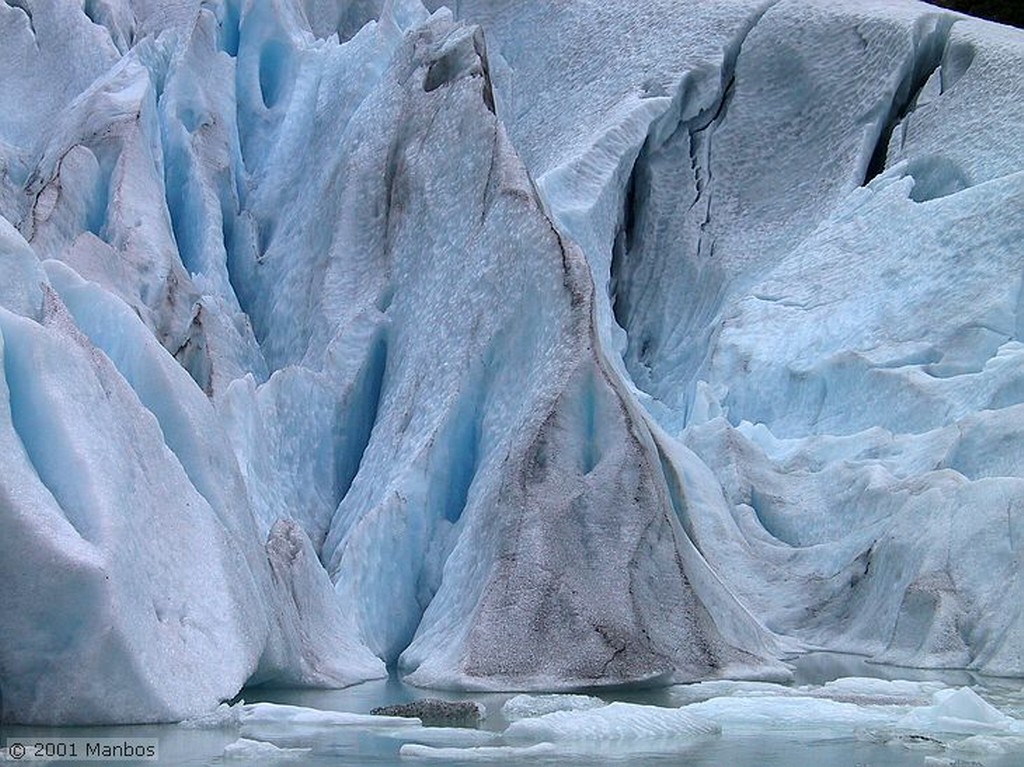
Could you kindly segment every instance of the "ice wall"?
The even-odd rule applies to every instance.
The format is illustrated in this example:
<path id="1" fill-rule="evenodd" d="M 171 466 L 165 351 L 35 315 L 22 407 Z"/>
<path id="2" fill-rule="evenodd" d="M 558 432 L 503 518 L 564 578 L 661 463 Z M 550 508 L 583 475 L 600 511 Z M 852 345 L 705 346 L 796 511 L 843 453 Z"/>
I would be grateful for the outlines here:
<path id="1" fill-rule="evenodd" d="M 583 246 L 597 284 L 608 288 L 599 334 L 635 396 L 669 439 L 669 464 L 680 473 L 692 513 L 684 514 L 684 528 L 714 569 L 771 630 L 816 645 L 913 665 L 968 666 L 1010 674 L 1022 649 L 1020 610 L 995 607 L 1022 586 L 1016 532 L 1020 522 L 1020 321 L 1024 255 L 1020 250 L 1022 140 L 1019 32 L 909 3 L 860 3 L 844 9 L 821 3 L 775 2 L 739 10 L 733 4 L 695 7 L 687 17 L 687 67 L 672 68 L 673 18 L 647 28 L 629 41 L 613 40 L 650 79 L 621 85 L 622 67 L 600 80 L 589 71 L 601 57 L 577 57 L 565 40 L 584 43 L 599 34 L 589 22 L 613 11 L 595 8 L 563 15 L 542 7 L 525 14 L 515 4 L 466 3 L 459 6 L 464 16 L 482 19 L 521 93 L 540 92 L 527 108 L 506 100 L 510 134 L 558 133 L 525 157 L 561 229 Z M 595 97 L 571 111 L 559 108 L 582 92 L 619 86 L 622 111 L 610 115 Z M 564 36 L 526 40 L 523 30 L 542 20 L 564 30 Z M 627 23 L 645 11 L 630 8 L 619 15 Z"/>
<path id="2" fill-rule="evenodd" d="M 901 663 L 1023 674 L 1019 537 L 1024 501 L 1024 255 L 1022 33 L 912 3 L 864 2 L 843 10 L 816 0 L 679 4 L 458 2 L 454 13 L 408 0 L 382 2 L 21 0 L 0 5 L 0 347 L 0 489 L 0 697 L 4 722 L 67 723 L 175 720 L 211 709 L 247 682 L 339 686 L 382 675 L 390 662 L 414 684 L 454 688 L 549 689 L 786 673 L 778 659 L 799 648 L 841 649 Z"/>

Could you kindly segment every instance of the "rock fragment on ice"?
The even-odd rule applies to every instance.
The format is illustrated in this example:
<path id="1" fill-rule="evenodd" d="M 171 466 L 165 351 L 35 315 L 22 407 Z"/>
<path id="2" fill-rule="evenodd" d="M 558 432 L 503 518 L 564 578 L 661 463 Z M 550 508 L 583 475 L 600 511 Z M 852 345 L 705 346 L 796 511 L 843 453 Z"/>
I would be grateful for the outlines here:
<path id="1" fill-rule="evenodd" d="M 423 698 L 411 702 L 378 707 L 371 710 L 370 714 L 375 716 L 398 717 L 409 717 L 418 719 L 426 726 L 461 726 L 476 727 L 486 713 L 482 705 L 473 701 L 450 701 L 434 698 Z"/>

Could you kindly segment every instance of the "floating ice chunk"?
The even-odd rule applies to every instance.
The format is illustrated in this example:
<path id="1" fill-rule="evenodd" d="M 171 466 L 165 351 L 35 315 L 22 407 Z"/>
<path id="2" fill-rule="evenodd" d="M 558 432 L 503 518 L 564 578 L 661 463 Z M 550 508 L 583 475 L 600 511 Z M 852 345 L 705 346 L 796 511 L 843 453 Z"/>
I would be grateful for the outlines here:
<path id="1" fill-rule="evenodd" d="M 486 761 L 522 758 L 530 758 L 549 755 L 557 751 L 557 747 L 550 743 L 541 743 L 524 747 L 502 746 L 466 748 L 439 748 L 423 745 L 409 743 L 402 746 L 399 753 L 402 758 L 416 758 L 443 761 L 447 763 L 451 762 L 476 761 Z"/>
<path id="2" fill-rule="evenodd" d="M 705 717 L 680 709 L 615 702 L 603 707 L 581 711 L 558 711 L 513 722 L 504 733 L 508 740 L 557 741 L 592 741 L 631 740 L 688 737 L 717 734 L 722 730 L 717 723 Z"/>
<path id="3" fill-rule="evenodd" d="M 278 725 L 324 727 L 353 726 L 367 728 L 381 727 L 386 728 L 420 727 L 421 723 L 418 719 L 381 716 L 315 709 L 298 706 L 261 702 L 244 706 L 241 719 L 244 728 L 248 729 L 263 725 Z"/>
<path id="4" fill-rule="evenodd" d="M 994 755 L 1010 753 L 1024 754 L 1024 736 L 1018 735 L 974 735 L 950 744 L 950 750 L 956 753 L 982 755 L 987 754 Z"/>
<path id="5" fill-rule="evenodd" d="M 969 735 L 989 733 L 1024 734 L 1024 723 L 1002 713 L 969 688 L 963 687 L 958 689 L 945 689 L 934 694 L 932 705 L 916 708 L 896 723 L 897 729 Z"/>
<path id="6" fill-rule="evenodd" d="M 296 742 L 296 738 L 313 739 L 332 735 L 341 728 L 358 733 L 372 732 L 376 735 L 401 737 L 400 733 L 410 733 L 417 739 L 424 729 L 419 719 L 390 717 L 317 709 L 300 706 L 261 702 L 243 706 L 241 737 L 290 745 Z M 459 741 L 441 735 L 438 740 L 443 744 L 466 743 L 466 738 Z M 432 736 L 428 735 L 424 738 L 430 740 Z"/>
<path id="7" fill-rule="evenodd" d="M 718 722 L 726 733 L 763 732 L 767 730 L 813 731 L 842 729 L 847 732 L 857 728 L 884 727 L 891 724 L 906 709 L 895 709 L 890 706 L 859 705 L 812 697 L 766 696 L 762 697 L 721 697 L 683 707 L 682 711 Z"/>
<path id="8" fill-rule="evenodd" d="M 679 706 L 723 697 L 744 698 L 760 697 L 813 698 L 864 705 L 884 705 L 905 706 L 924 705 L 932 701 L 932 695 L 945 687 L 941 682 L 927 681 L 888 680 L 859 677 L 845 677 L 819 685 L 791 687 L 769 682 L 718 680 L 678 686 L 672 690 L 672 698 Z"/>
<path id="9" fill-rule="evenodd" d="M 887 680 L 863 677 L 845 677 L 825 683 L 820 689 L 820 695 L 837 700 L 852 699 L 876 699 L 876 702 L 890 702 L 895 703 L 899 701 L 911 702 L 921 699 L 927 701 L 946 687 L 939 681 Z"/>
<path id="10" fill-rule="evenodd" d="M 345 712 L 316 709 L 300 706 L 263 702 L 245 705 L 241 718 L 244 725 L 271 723 L 280 723 L 302 725 L 310 724 L 315 725 L 344 726 L 350 725 L 365 726 L 381 725 L 386 726 L 418 726 L 418 720 L 378 716 Z"/>
<path id="11" fill-rule="evenodd" d="M 241 722 L 244 704 L 240 703 L 233 705 L 226 703 L 222 703 L 214 710 L 206 714 L 186 719 L 179 723 L 179 727 L 184 729 L 203 730 L 227 729 L 239 726 Z"/>
<path id="12" fill-rule="evenodd" d="M 790 696 L 796 694 L 794 688 L 775 683 L 755 681 L 713 680 L 709 681 L 675 686 L 671 692 L 673 701 L 678 705 L 686 705 L 726 696 L 749 697 L 774 695 L 779 696 Z"/>
<path id="13" fill-rule="evenodd" d="M 565 694 L 537 695 L 520 694 L 511 698 L 502 706 L 502 713 L 509 722 L 540 716 L 559 711 L 580 711 L 598 708 L 605 706 L 606 702 L 593 696 Z"/>
<path id="14" fill-rule="evenodd" d="M 252 760 L 259 760 L 260 764 L 268 760 L 297 759 L 303 759 L 311 753 L 311 748 L 283 748 L 267 742 L 249 739 L 243 737 L 225 747 L 223 754 L 225 759 Z"/>
<path id="15" fill-rule="evenodd" d="M 685 706 L 683 710 L 718 722 L 727 735 L 762 733 L 766 731 L 817 732 L 848 735 L 852 731 L 873 742 L 898 745 L 905 748 L 939 751 L 951 748 L 1000 753 L 1018 748 L 1024 741 L 1024 724 L 1000 712 L 968 688 L 934 690 L 936 682 L 892 681 L 856 678 L 846 678 L 821 686 L 771 692 L 749 684 L 743 685 L 722 696 Z M 944 736 L 983 733 L 988 739 L 958 741 Z M 914 706 L 914 702 L 930 692 L 931 704 Z M 712 683 L 687 687 L 713 688 Z"/>

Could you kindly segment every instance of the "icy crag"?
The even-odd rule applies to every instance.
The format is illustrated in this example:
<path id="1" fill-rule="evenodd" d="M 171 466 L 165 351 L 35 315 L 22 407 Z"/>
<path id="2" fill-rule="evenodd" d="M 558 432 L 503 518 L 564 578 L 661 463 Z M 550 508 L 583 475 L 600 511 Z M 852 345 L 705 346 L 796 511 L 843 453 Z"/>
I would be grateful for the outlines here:
<path id="1" fill-rule="evenodd" d="M 202 716 L 250 682 L 340 686 L 383 675 L 388 662 L 417 685 L 466 689 L 558 689 L 785 673 L 779 659 L 800 648 L 844 650 L 898 663 L 1024 675 L 1020 542 L 1024 498 L 1024 34 L 913 2 L 862 2 L 843 9 L 815 0 L 679 4 L 457 2 L 455 12 L 410 0 L 373 3 L 221 0 L 53 2 L 0 2 L 0 455 L 0 701 L 3 721 L 34 723 L 157 721 Z"/>

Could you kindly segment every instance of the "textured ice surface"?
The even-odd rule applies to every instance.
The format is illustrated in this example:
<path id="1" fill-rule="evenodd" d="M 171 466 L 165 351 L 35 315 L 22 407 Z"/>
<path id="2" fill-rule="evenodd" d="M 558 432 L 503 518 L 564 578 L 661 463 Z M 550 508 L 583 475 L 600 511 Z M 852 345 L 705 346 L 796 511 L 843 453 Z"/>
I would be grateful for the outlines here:
<path id="1" fill-rule="evenodd" d="M 245 706 L 241 718 L 243 729 L 252 730 L 262 726 L 285 725 L 297 725 L 307 727 L 328 727 L 353 726 L 365 728 L 378 727 L 388 729 L 408 727 L 418 727 L 422 724 L 416 718 L 404 718 L 322 710 L 290 705 L 261 702 Z"/>
<path id="2" fill-rule="evenodd" d="M 537 762 L 573 765 L 600 763 L 678 763 L 683 753 L 687 762 L 698 764 L 775 765 L 855 762 L 918 765 L 925 754 L 1008 767 L 1021 752 L 1020 722 L 1003 715 L 1020 715 L 1020 686 L 1002 679 L 975 691 L 945 687 L 939 682 L 885 681 L 852 677 L 825 684 L 790 687 L 753 682 L 717 681 L 679 687 L 703 695 L 708 702 L 695 707 L 671 708 L 631 704 L 612 704 L 613 716 L 586 722 L 578 737 L 570 737 L 569 726 L 559 730 L 555 741 L 549 726 L 528 733 L 493 710 L 507 695 L 494 693 L 467 697 L 486 704 L 490 714 L 482 729 L 419 726 L 415 721 L 399 721 L 400 726 L 382 726 L 374 717 L 305 707 L 235 705 L 234 714 L 260 711 L 261 725 L 248 730 L 235 721 L 210 734 L 207 760 L 217 758 L 226 744 L 240 737 L 270 743 L 282 748 L 310 748 L 310 764 L 397 764 L 399 760 L 422 759 L 440 763 L 499 760 L 520 764 Z M 400 686 L 392 680 L 340 691 L 259 691 L 279 699 L 300 699 L 312 706 L 336 707 L 349 711 L 364 711 L 391 698 Z M 716 734 L 696 736 L 687 728 L 641 726 L 650 712 L 677 724 L 695 716 L 716 727 Z M 169 725 L 163 730 L 162 753 L 173 748 L 175 730 L 193 742 L 203 734 Z M 668 702 L 663 689 L 646 692 L 628 691 L 629 699 Z M 590 716 L 593 711 L 564 712 L 563 724 Z M 958 728 L 953 732 L 941 718 L 956 711 Z M 721 720 L 708 718 L 712 705 Z M 541 700 L 567 696 L 529 696 Z M 994 717 L 990 702 L 1000 706 Z"/>
<path id="3" fill-rule="evenodd" d="M 953 743 L 951 747 L 952 751 L 968 759 L 972 756 L 1011 754 L 1021 753 L 1024 749 L 1024 736 L 1005 736 L 975 735 Z M 955 763 L 955 758 L 949 761 Z"/>
<path id="4" fill-rule="evenodd" d="M 937 683 L 891 682 L 850 678 L 818 686 L 790 688 L 742 683 L 707 683 L 689 687 L 702 689 L 707 699 L 684 705 L 681 710 L 720 724 L 724 736 L 751 734 L 767 730 L 820 733 L 859 732 L 864 738 L 881 742 L 911 743 L 916 740 L 957 747 L 969 736 L 992 735 L 1008 750 L 1014 749 L 1024 723 L 1003 713 L 968 687 L 946 688 Z M 699 691 L 687 688 L 690 695 Z"/>
<path id="5" fill-rule="evenodd" d="M 928 730 L 944 733 L 973 735 L 988 733 L 1017 734 L 1024 733 L 1024 724 L 1002 713 L 975 693 L 968 687 L 956 689 L 947 689 L 935 693 L 931 706 L 917 708 L 897 722 L 897 727 L 905 729 Z"/>
<path id="6" fill-rule="evenodd" d="M 256 578 L 244 556 L 248 540 L 234 538 L 166 445 L 160 427 L 113 364 L 81 332 L 49 287 L 43 325 L 0 309 L 4 377 L 0 413 L 4 460 L 0 570 L 6 586 L 0 599 L 6 611 L 3 651 L 4 709 L 27 721 L 120 721 L 179 717 L 213 707 L 248 677 L 261 652 L 269 629 Z M 97 674 L 106 668 L 106 682 Z"/>
<path id="7" fill-rule="evenodd" d="M 181 728 L 193 730 L 215 730 L 232 728 L 240 725 L 244 709 L 244 703 L 238 703 L 233 705 L 226 703 L 222 703 L 213 711 L 192 718 L 186 719 L 178 723 Z"/>
<path id="8" fill-rule="evenodd" d="M 1024 581 L 1019 560 L 1024 491 L 1024 36 L 909 0 L 838 5 L 820 0 L 532 4 L 464 0 L 451 11 L 417 1 L 21 0 L 0 5 L 0 475 L 0 718 L 29 724 L 175 720 L 211 712 L 247 682 L 336 687 L 383 675 L 389 663 L 418 686 L 540 690 L 786 675 L 779 658 L 804 647 L 848 651 L 891 663 L 1024 675 Z M 724 716 L 764 718 L 769 704 L 794 721 L 874 722 L 874 707 L 918 706 L 925 721 L 985 720 L 965 692 L 930 704 L 930 690 L 849 681 L 832 689 L 743 692 Z M 315 725 L 318 714 L 252 709 L 245 720 Z M 611 706 L 521 719 L 597 721 L 621 711 Z"/>
<path id="9" fill-rule="evenodd" d="M 822 732 L 840 729 L 848 732 L 859 728 L 880 727 L 891 724 L 895 714 L 890 707 L 852 704 L 813 697 L 791 696 L 719 697 L 684 707 L 685 711 L 718 723 L 726 733 L 755 733 L 769 728 L 779 730 L 818 731 Z"/>
<path id="10" fill-rule="evenodd" d="M 539 716 L 559 711 L 579 711 L 602 707 L 607 704 L 601 699 L 584 695 L 552 694 L 554 695 L 518 695 L 511 698 L 502 706 L 502 714 L 509 721 Z"/>
<path id="11" fill-rule="evenodd" d="M 932 701 L 932 696 L 945 687 L 943 683 L 931 681 L 918 682 L 903 680 L 888 681 L 880 679 L 856 677 L 844 677 L 819 685 L 784 686 L 779 684 L 745 681 L 711 681 L 672 688 L 672 700 L 682 705 L 723 697 L 744 698 L 765 697 L 784 697 L 817 698 L 843 703 L 862 705 L 926 705 Z"/>
<path id="12" fill-rule="evenodd" d="M 560 753 L 560 749 L 553 743 L 539 743 L 528 746 L 480 746 L 467 748 L 447 747 L 435 747 L 407 742 L 400 749 L 400 756 L 404 758 L 442 761 L 446 763 L 469 761 L 489 762 L 510 759 L 524 759 L 529 760 L 553 756 Z"/>
<path id="13" fill-rule="evenodd" d="M 271 743 L 244 738 L 240 738 L 224 748 L 223 756 L 224 760 L 255 760 L 264 761 L 297 760 L 308 758 L 311 749 L 305 748 L 282 748 Z"/>
<path id="14" fill-rule="evenodd" d="M 718 734 L 720 726 L 713 720 L 678 709 L 615 702 L 603 707 L 585 710 L 564 710 L 518 720 L 510 724 L 504 736 L 512 740 L 529 740 L 555 742 L 564 740 L 575 741 L 628 740 L 693 737 Z"/>

